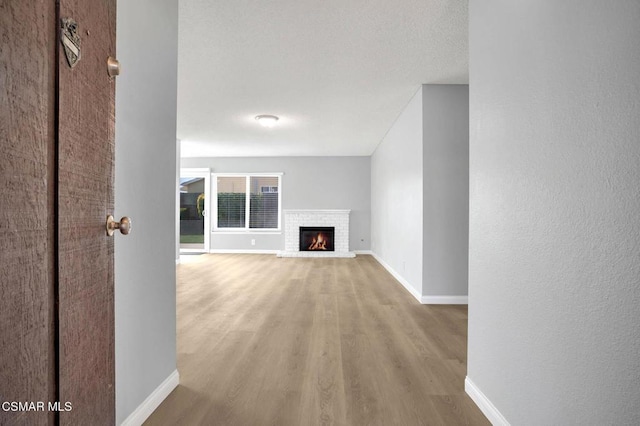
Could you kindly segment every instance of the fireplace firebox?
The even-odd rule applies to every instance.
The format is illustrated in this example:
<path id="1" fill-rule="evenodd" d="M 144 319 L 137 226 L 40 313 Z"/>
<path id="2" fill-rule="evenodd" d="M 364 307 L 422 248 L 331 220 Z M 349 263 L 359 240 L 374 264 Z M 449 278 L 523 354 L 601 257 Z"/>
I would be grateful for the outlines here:
<path id="1" fill-rule="evenodd" d="M 334 239 L 335 227 L 300 227 L 300 244 L 299 251 L 334 251 Z"/>

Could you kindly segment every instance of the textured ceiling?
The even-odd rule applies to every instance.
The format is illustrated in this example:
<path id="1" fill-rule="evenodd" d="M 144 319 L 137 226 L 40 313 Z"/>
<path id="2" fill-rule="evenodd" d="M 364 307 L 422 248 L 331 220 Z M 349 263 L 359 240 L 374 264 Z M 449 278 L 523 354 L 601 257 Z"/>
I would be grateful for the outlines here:
<path id="1" fill-rule="evenodd" d="M 270 1 L 246 0 L 229 1 L 180 0 L 178 103 L 178 138 L 182 140 L 182 157 L 219 156 L 370 155 L 422 83 L 468 83 L 467 1 L 403 0 L 274 0 Z M 261 113 L 280 116 L 280 123 L 272 129 L 261 127 L 253 118 Z"/>

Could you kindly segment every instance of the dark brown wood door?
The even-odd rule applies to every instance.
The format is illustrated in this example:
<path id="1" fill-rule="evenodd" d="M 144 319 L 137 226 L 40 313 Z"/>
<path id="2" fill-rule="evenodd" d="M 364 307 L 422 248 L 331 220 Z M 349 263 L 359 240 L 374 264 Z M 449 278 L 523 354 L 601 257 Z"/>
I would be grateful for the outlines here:
<path id="1" fill-rule="evenodd" d="M 35 0 L 0 0 L 0 191 L 0 402 L 45 402 L 45 410 L 0 410 L 0 424 L 52 424 L 111 425 L 115 423 L 113 239 L 105 233 L 106 216 L 113 213 L 115 82 L 107 73 L 107 58 L 115 55 L 116 0 Z M 59 39 L 60 19 L 69 17 L 78 23 L 81 58 L 74 68 L 70 67 Z M 50 411 L 48 402 L 58 402 L 60 411 Z"/>
<path id="2" fill-rule="evenodd" d="M 55 375 L 56 353 L 54 345 L 55 328 L 54 291 L 56 276 L 55 239 L 55 98 L 56 18 L 55 1 L 0 0 L 0 404 L 23 401 L 55 401 L 56 395 Z M 0 424 L 46 425 L 54 422 L 55 414 L 47 411 L 6 411 L 0 406 Z"/>
<path id="3" fill-rule="evenodd" d="M 58 186 L 59 352 L 59 401 L 72 403 L 73 409 L 60 414 L 60 424 L 94 425 L 98 424 L 111 425 L 115 424 L 115 408 L 113 255 L 114 237 L 106 236 L 105 225 L 107 215 L 113 213 L 114 190 L 115 79 L 107 74 L 107 58 L 115 55 L 116 0 L 60 0 L 60 18 L 73 18 L 78 24 L 78 33 L 81 38 L 81 59 L 74 68 L 70 67 L 63 52 L 59 52 L 58 121 Z"/>

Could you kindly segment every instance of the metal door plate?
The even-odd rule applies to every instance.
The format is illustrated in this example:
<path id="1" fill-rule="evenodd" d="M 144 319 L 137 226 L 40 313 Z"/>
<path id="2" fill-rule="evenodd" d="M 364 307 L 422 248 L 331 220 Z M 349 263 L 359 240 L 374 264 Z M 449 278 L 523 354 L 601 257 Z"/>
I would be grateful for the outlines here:
<path id="1" fill-rule="evenodd" d="M 80 44 L 81 41 L 78 32 L 78 24 L 72 18 L 63 18 L 61 23 L 62 27 L 61 32 L 61 42 L 64 49 L 68 64 L 72 68 L 77 64 L 81 57 Z"/>

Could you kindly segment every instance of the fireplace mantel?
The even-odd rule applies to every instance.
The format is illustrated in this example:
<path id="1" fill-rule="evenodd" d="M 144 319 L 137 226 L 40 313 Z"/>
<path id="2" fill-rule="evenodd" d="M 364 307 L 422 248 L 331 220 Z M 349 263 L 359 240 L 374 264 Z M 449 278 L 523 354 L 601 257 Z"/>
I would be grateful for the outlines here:
<path id="1" fill-rule="evenodd" d="M 343 209 L 287 209 L 283 211 L 284 219 L 285 249 L 278 253 L 278 257 L 355 257 L 355 253 L 349 251 L 349 215 L 351 210 Z M 315 251 L 299 251 L 299 229 L 301 226 L 310 227 L 335 227 L 335 232 L 334 251 L 329 252 Z"/>
<path id="2" fill-rule="evenodd" d="M 318 214 L 322 215 L 327 214 L 342 214 L 349 215 L 351 210 L 349 209 L 286 209 L 282 211 L 284 211 L 285 215 L 289 213 L 290 214 Z"/>

